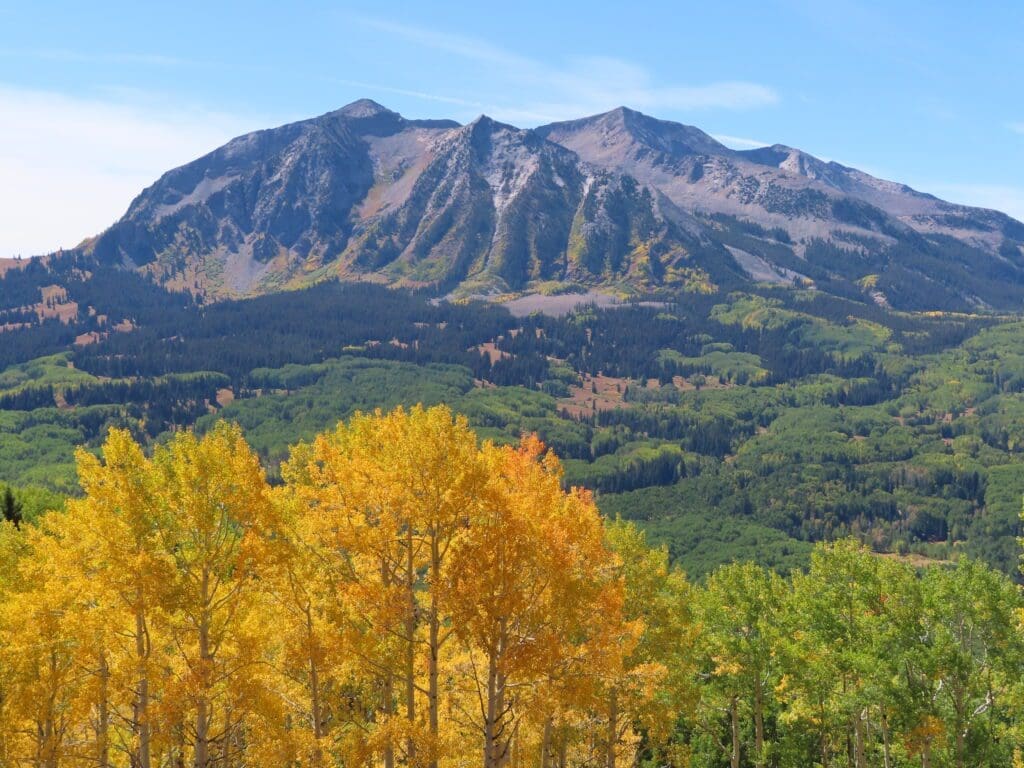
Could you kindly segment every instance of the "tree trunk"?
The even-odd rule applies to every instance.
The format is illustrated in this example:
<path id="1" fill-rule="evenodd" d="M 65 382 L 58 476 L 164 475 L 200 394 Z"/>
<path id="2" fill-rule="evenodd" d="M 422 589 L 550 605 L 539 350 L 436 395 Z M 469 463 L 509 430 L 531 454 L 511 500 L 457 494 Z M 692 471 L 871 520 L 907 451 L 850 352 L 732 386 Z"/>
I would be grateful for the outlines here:
<path id="1" fill-rule="evenodd" d="M 304 607 L 306 622 L 307 639 L 310 643 L 311 651 L 309 659 L 312 726 L 314 741 L 312 760 L 313 768 L 323 768 L 323 753 L 322 748 L 323 728 L 320 695 L 319 670 L 315 656 L 312 650 L 314 631 L 310 607 L 307 603 Z"/>
<path id="2" fill-rule="evenodd" d="M 613 687 L 609 695 L 608 723 L 606 753 L 606 768 L 616 768 L 616 747 L 618 739 L 618 713 L 617 690 Z"/>
<path id="3" fill-rule="evenodd" d="M 411 726 L 415 724 L 416 716 L 415 645 L 416 619 L 415 570 L 414 564 L 413 531 L 410 523 L 407 531 L 406 544 L 407 548 L 406 573 L 407 606 L 406 629 L 407 640 L 405 666 L 406 710 L 406 716 Z M 409 763 L 415 763 L 416 743 L 411 734 L 407 740 L 407 759 Z"/>
<path id="4" fill-rule="evenodd" d="M 497 736 L 497 718 L 498 714 L 497 705 L 497 654 L 491 653 L 488 662 L 487 693 L 486 710 L 484 729 L 484 753 L 483 768 L 496 768 L 497 764 L 496 756 L 497 750 L 496 740 Z"/>
<path id="5" fill-rule="evenodd" d="M 733 696 L 730 703 L 731 739 L 731 749 L 730 764 L 731 768 L 740 768 L 740 731 L 738 707 L 738 697 Z"/>
<path id="6" fill-rule="evenodd" d="M 881 710 L 880 723 L 883 740 L 883 768 L 892 768 L 891 756 L 890 737 L 887 714 L 884 708 Z"/>
<path id="7" fill-rule="evenodd" d="M 505 677 L 500 668 L 500 664 L 506 647 L 506 631 L 505 620 L 501 621 L 497 647 L 489 650 L 488 655 L 487 697 L 484 730 L 485 739 L 484 752 L 484 768 L 501 768 L 505 761 L 509 741 L 514 735 L 508 728 L 509 723 L 505 722 Z"/>
<path id="8" fill-rule="evenodd" d="M 210 762 L 209 755 L 209 740 L 210 716 L 208 696 L 209 692 L 209 665 L 212 660 L 210 654 L 210 619 L 207 608 L 209 604 L 209 572 L 204 568 L 202 576 L 202 590 L 203 608 L 198 630 L 199 658 L 201 681 L 196 706 L 195 742 L 194 749 L 194 768 L 208 768 Z"/>
<path id="9" fill-rule="evenodd" d="M 441 558 L 436 530 L 431 537 L 430 609 L 429 626 L 428 692 L 429 728 L 435 744 L 439 734 L 439 693 L 438 688 L 440 641 L 440 620 L 437 593 L 440 576 Z M 437 759 L 430 759 L 429 768 L 437 768 Z"/>
<path id="10" fill-rule="evenodd" d="M 56 698 L 57 692 L 53 686 L 53 682 L 57 677 L 57 651 L 51 650 L 49 659 L 50 665 L 50 689 L 45 719 L 42 728 L 42 768 L 57 768 L 58 761 L 56 740 L 57 736 L 54 718 L 56 707 Z"/>
<path id="11" fill-rule="evenodd" d="M 394 701 L 394 676 L 390 668 L 384 675 L 382 686 L 382 699 L 381 708 L 386 718 L 390 722 L 394 715 L 395 710 Z M 386 738 L 383 748 L 383 756 L 384 768 L 394 768 L 395 764 L 394 745 L 390 735 Z M 388 589 L 392 583 L 387 559 L 382 558 L 380 562 L 381 578 L 381 584 L 384 590 Z"/>
<path id="12" fill-rule="evenodd" d="M 194 759 L 193 764 L 195 768 L 206 768 L 209 764 L 209 718 L 208 705 L 205 697 L 201 696 L 197 702 L 196 723 L 196 733 L 194 749 Z"/>
<path id="13" fill-rule="evenodd" d="M 109 768 L 109 685 L 110 671 L 105 655 L 101 654 L 99 660 L 99 695 L 97 719 L 97 762 L 98 768 Z"/>
<path id="14" fill-rule="evenodd" d="M 863 712 L 855 716 L 854 725 L 854 763 L 857 768 L 866 768 L 865 755 L 865 744 L 864 729 Z"/>
<path id="15" fill-rule="evenodd" d="M 551 741 L 552 737 L 553 717 L 548 717 L 545 721 L 542 737 L 540 753 L 540 761 L 539 768 L 548 768 L 550 759 Z"/>
<path id="16" fill-rule="evenodd" d="M 132 728 L 136 741 L 132 764 L 138 768 L 151 768 L 151 729 L 149 721 L 149 703 L 148 662 L 150 651 L 144 608 L 141 603 L 141 594 L 137 593 L 136 597 L 138 601 L 135 612 L 136 676 L 137 680 L 135 698 L 133 705 Z"/>
<path id="17" fill-rule="evenodd" d="M 956 718 L 956 739 L 955 743 L 956 753 L 956 768 L 964 768 L 965 763 L 964 760 L 966 720 L 966 707 L 963 696 L 958 690 L 955 702 Z"/>
<path id="18" fill-rule="evenodd" d="M 231 713 L 229 708 L 225 712 L 223 736 L 222 740 L 221 759 L 219 768 L 231 768 L 231 743 L 233 732 L 233 728 L 230 719 Z"/>
<path id="19" fill-rule="evenodd" d="M 390 672 L 385 675 L 383 686 L 383 711 L 387 719 L 390 721 L 394 714 L 394 710 L 393 699 L 394 695 L 393 686 L 394 686 L 392 674 Z M 395 764 L 394 746 L 390 736 L 388 736 L 383 747 L 383 756 L 384 768 L 394 768 Z"/>
<path id="20" fill-rule="evenodd" d="M 755 766 L 758 768 L 764 768 L 765 764 L 764 749 L 764 697 L 763 682 L 759 673 L 755 681 L 754 712 L 755 760 Z"/>

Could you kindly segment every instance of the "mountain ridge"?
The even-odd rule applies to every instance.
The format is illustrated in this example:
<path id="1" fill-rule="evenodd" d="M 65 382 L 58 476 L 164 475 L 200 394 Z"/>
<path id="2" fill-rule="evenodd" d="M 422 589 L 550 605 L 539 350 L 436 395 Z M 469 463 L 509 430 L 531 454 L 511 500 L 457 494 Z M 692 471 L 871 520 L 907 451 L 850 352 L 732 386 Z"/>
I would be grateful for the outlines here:
<path id="1" fill-rule="evenodd" d="M 957 205 L 781 144 L 749 150 L 732 150 L 698 128 L 655 118 L 622 106 L 590 117 L 523 129 L 482 116 L 464 126 L 449 120 L 410 120 L 372 100 L 362 99 L 323 115 L 241 136 L 185 165 L 167 172 L 137 196 L 122 219 L 79 248 L 103 262 L 138 270 L 166 286 L 215 299 L 267 293 L 332 277 L 428 288 L 439 293 L 502 294 L 546 288 L 601 287 L 627 293 L 729 289 L 773 275 L 785 282 L 910 309 L 1015 308 L 1024 296 L 1024 225 L 999 211 Z"/>

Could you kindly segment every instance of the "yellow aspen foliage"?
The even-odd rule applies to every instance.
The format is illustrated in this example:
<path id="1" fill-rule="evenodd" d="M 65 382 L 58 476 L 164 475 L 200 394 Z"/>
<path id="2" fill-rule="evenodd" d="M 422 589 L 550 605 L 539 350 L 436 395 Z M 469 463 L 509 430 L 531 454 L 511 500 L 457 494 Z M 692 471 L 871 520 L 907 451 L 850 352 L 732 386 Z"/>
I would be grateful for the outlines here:
<path id="1" fill-rule="evenodd" d="M 76 584 L 57 570 L 61 561 L 60 542 L 48 530 L 30 529 L 26 535 L 28 554 L 18 560 L 16 573 L 7 577 L 9 591 L 0 609 L 0 659 L 4 678 L 3 721 L 4 728 L 3 747 L 9 765 L 26 764 L 52 768 L 67 761 L 76 742 L 87 738 L 88 708 L 83 675 L 80 669 L 83 640 L 76 630 Z"/>
<path id="2" fill-rule="evenodd" d="M 456 687 L 452 723 L 466 743 L 482 742 L 482 762 L 486 768 L 503 765 L 510 759 L 519 739 L 529 743 L 524 727 L 558 717 L 575 703 L 593 701 L 599 678 L 621 662 L 621 654 L 611 651 L 623 637 L 619 631 L 607 632 L 608 623 L 617 623 L 622 614 L 623 586 L 615 571 L 615 559 L 604 544 L 602 523 L 589 492 L 562 490 L 560 462 L 534 437 L 526 437 L 518 448 L 484 446 L 489 479 L 482 505 L 463 536 L 457 540 L 445 576 L 444 602 L 449 606 L 462 653 L 456 665 Z M 554 745 L 541 740 L 538 757 L 543 759 Z"/>
<path id="3" fill-rule="evenodd" d="M 658 557 L 645 562 L 636 540 L 624 560 L 611 552 L 597 507 L 588 491 L 563 491 L 561 464 L 532 436 L 516 447 L 480 444 L 465 420 L 442 406 L 360 415 L 294 450 L 281 472 L 285 485 L 270 489 L 259 461 L 235 426 L 219 424 L 203 437 L 183 431 L 148 456 L 127 431 L 112 430 L 98 455 L 78 451 L 81 496 L 24 531 L 0 524 L 0 765 L 200 768 L 256 766 L 459 766 L 474 762 L 516 768 L 539 759 L 547 765 L 631 759 L 641 739 L 633 724 L 654 723 L 654 699 L 666 696 L 673 669 L 686 669 L 679 654 L 645 622 L 672 604 L 684 609 L 684 593 Z M 652 601 L 646 613 L 626 609 L 627 588 Z M 609 716 L 611 700 L 623 714 Z"/>
<path id="4" fill-rule="evenodd" d="M 266 733 L 272 718 L 262 718 L 261 704 L 273 700 L 265 693 L 259 673 L 268 636 L 255 613 L 260 603 L 258 541 L 273 525 L 270 497 L 259 460 L 246 443 L 238 427 L 222 423 L 201 438 L 187 432 L 177 434 L 167 446 L 157 447 L 153 457 L 153 498 L 163 550 L 174 562 L 170 587 L 174 606 L 167 629 L 172 647 L 165 698 L 178 738 L 177 750 L 185 752 L 194 768 L 230 763 L 232 751 L 244 749 L 246 734 Z"/>
<path id="5" fill-rule="evenodd" d="M 359 415 L 308 445 L 298 447 L 282 470 L 292 494 L 312 516 L 310 530 L 312 546 L 324 552 L 336 594 L 345 596 L 346 609 L 338 627 L 348 636 L 347 652 L 354 658 L 349 674 L 362 681 L 372 680 L 381 694 L 367 704 L 374 712 L 363 749 L 379 755 L 386 767 L 398 760 L 435 765 L 441 742 L 439 681 L 444 649 L 452 635 L 449 619 L 440 600 L 439 577 L 454 540 L 465 528 L 486 484 L 486 469 L 480 458 L 475 437 L 463 417 L 456 417 L 445 407 L 409 409 L 398 409 L 387 414 Z"/>
<path id="6" fill-rule="evenodd" d="M 103 585 L 102 598 L 110 632 L 107 666 L 115 704 L 121 701 L 123 710 L 112 711 L 113 722 L 127 724 L 127 734 L 111 742 L 114 748 L 125 751 L 132 764 L 144 768 L 152 766 L 155 738 L 151 708 L 161 699 L 161 669 L 166 666 L 159 637 L 170 607 L 174 562 L 162 538 L 155 497 L 153 467 L 127 431 L 112 429 L 102 449 L 102 459 L 80 449 L 77 454 L 79 482 L 86 496 L 68 502 L 66 515 L 60 521 L 60 527 L 77 552 L 79 570 L 90 574 L 95 581 L 91 591 Z"/>
<path id="7" fill-rule="evenodd" d="M 603 740 L 605 768 L 613 768 L 617 760 L 629 766 L 635 762 L 635 729 L 639 726 L 646 734 L 646 747 L 667 757 L 673 753 L 673 725 L 679 716 L 693 712 L 698 694 L 694 680 L 696 665 L 697 627 L 693 617 L 696 597 L 682 572 L 670 567 L 667 549 L 649 547 L 644 533 L 631 523 L 616 521 L 606 527 L 606 540 L 619 559 L 625 587 L 624 616 L 628 627 L 638 633 L 632 652 L 624 656 L 619 676 L 606 681 L 606 733 Z"/>

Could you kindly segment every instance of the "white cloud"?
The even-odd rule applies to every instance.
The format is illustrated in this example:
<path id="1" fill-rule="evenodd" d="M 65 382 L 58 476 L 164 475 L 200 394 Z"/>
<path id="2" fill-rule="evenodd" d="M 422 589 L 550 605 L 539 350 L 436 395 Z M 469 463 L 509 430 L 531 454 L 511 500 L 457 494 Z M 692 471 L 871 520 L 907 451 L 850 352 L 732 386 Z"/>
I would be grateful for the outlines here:
<path id="1" fill-rule="evenodd" d="M 1024 135 L 1024 122 L 1010 122 L 1007 127 L 1013 132 Z"/>
<path id="2" fill-rule="evenodd" d="M 740 110 L 764 107 L 778 103 L 780 96 L 771 88 L 761 84 L 742 81 L 727 81 L 693 85 L 656 83 L 646 69 L 632 62 L 609 56 L 572 57 L 557 67 L 506 50 L 487 41 L 369 17 L 356 17 L 357 22 L 409 43 L 462 58 L 493 70 L 495 76 L 516 87 L 538 95 L 521 103 L 487 105 L 486 112 L 497 119 L 531 124 L 575 118 L 608 110 L 622 105 L 642 110 L 692 111 L 714 109 Z M 457 103 L 453 97 L 434 94 L 410 93 L 427 99 Z M 396 90 L 381 86 L 380 90 Z"/>
<path id="3" fill-rule="evenodd" d="M 194 159 L 235 136 L 267 125 L 266 119 L 239 117 L 188 106 L 170 105 L 156 98 L 130 103 L 109 99 L 76 98 L 49 92 L 0 86 L 0 162 L 0 256 L 35 255 L 74 245 L 106 227 L 124 213 L 133 197 L 167 170 Z"/>
<path id="4" fill-rule="evenodd" d="M 712 138 L 733 149 L 751 149 L 767 147 L 772 143 L 753 139 L 720 134 L 712 134 Z"/>

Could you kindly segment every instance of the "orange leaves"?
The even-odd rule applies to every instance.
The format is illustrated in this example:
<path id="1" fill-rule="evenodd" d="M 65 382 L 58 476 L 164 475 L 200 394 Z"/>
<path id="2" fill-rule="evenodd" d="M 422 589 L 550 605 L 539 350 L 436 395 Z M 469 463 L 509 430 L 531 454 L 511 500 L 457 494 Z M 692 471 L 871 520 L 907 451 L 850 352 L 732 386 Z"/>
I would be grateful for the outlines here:
<path id="1" fill-rule="evenodd" d="M 905 743 L 908 754 L 912 756 L 918 756 L 930 752 L 939 741 L 945 737 L 946 729 L 945 724 L 938 717 L 927 715 L 914 727 L 907 734 Z"/>
<path id="2" fill-rule="evenodd" d="M 626 638 L 622 617 L 622 586 L 614 570 L 615 558 L 604 545 L 602 524 L 589 494 L 561 490 L 561 466 L 536 437 L 526 437 L 517 448 L 485 445 L 482 452 L 489 479 L 481 509 L 456 543 L 445 573 L 445 603 L 450 607 L 453 626 L 471 663 L 465 664 L 467 688 L 483 702 L 471 722 L 485 734 L 485 765 L 501 759 L 522 719 L 530 713 L 554 713 L 593 703 L 600 676 L 615 668 L 630 643 L 616 644 Z"/>

